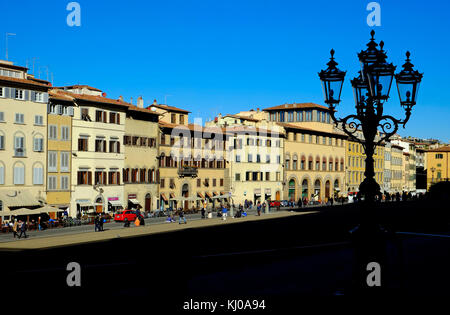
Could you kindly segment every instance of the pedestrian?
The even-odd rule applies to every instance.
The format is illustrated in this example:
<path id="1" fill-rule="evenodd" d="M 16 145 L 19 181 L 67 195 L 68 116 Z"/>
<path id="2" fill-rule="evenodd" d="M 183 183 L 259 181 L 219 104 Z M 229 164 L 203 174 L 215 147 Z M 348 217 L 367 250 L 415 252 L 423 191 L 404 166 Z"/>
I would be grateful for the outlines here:
<path id="1" fill-rule="evenodd" d="M 186 218 L 185 217 L 184 212 L 182 208 L 180 208 L 179 213 L 179 224 L 181 224 L 182 217 L 184 221 L 184 224 L 187 224 Z"/>
<path id="2" fill-rule="evenodd" d="M 99 218 L 99 231 L 104 231 L 103 226 L 105 219 L 103 214 L 101 214 Z"/>
<path id="3" fill-rule="evenodd" d="M 38 220 L 38 228 L 40 232 L 42 230 L 41 223 L 41 218 L 39 215 Z"/>
<path id="4" fill-rule="evenodd" d="M 97 214 L 94 219 L 95 232 L 97 232 L 99 229 L 99 217 Z"/>
<path id="5" fill-rule="evenodd" d="M 257 215 L 260 216 L 261 214 L 261 205 L 259 201 L 258 200 L 257 207 Z"/>
<path id="6" fill-rule="evenodd" d="M 205 219 L 205 211 L 206 213 L 204 205 L 201 210 L 201 218 L 204 219 Z"/>
<path id="7" fill-rule="evenodd" d="M 17 235 L 18 237 L 18 230 L 19 224 L 17 220 L 15 220 L 13 226 L 13 235 L 15 239 L 16 237 Z"/>
<path id="8" fill-rule="evenodd" d="M 227 209 L 224 205 L 222 208 L 222 219 L 225 220 L 226 220 L 227 216 L 228 209 L 227 211 Z"/>
<path id="9" fill-rule="evenodd" d="M 21 225 L 20 226 L 20 233 L 18 238 L 20 239 L 22 236 L 22 235 L 26 236 L 24 237 L 27 238 L 26 231 L 26 222 L 24 222 L 20 221 Z"/>

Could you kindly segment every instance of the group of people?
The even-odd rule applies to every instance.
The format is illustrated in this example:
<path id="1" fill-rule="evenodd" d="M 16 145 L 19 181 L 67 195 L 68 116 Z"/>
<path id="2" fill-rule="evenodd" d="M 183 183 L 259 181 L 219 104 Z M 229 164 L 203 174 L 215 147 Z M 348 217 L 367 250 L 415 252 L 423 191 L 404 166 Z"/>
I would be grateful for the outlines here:
<path id="1" fill-rule="evenodd" d="M 106 220 L 103 214 L 99 214 L 95 216 L 94 221 L 95 228 L 95 232 L 100 231 L 104 231 L 104 230 L 103 226 Z"/>
<path id="2" fill-rule="evenodd" d="M 18 237 L 20 239 L 23 235 L 26 239 L 28 237 L 26 234 L 27 226 L 26 222 L 25 222 L 21 220 L 14 220 L 14 224 L 13 222 L 11 222 L 8 224 L 12 227 L 13 235 L 14 238 Z M 20 235 L 19 233 L 20 230 Z"/>

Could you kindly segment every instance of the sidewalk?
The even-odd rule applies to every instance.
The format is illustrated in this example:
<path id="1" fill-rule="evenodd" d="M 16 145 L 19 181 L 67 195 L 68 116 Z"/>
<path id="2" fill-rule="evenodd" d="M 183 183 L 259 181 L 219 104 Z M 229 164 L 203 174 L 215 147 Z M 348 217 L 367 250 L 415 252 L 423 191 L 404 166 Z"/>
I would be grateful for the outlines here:
<path id="1" fill-rule="evenodd" d="M 188 221 L 187 224 L 170 223 L 153 224 L 137 227 L 132 226 L 129 228 L 121 228 L 106 230 L 102 232 L 83 232 L 74 234 L 56 235 L 46 237 L 30 238 L 1 243 L 0 250 L 15 250 L 38 249 L 43 249 L 66 246 L 83 243 L 98 242 L 118 238 L 123 238 L 140 236 L 175 231 L 183 229 L 198 228 L 209 226 L 228 224 L 236 224 L 244 222 L 272 219 L 284 217 L 305 215 L 306 214 L 316 213 L 318 211 L 300 212 L 302 213 L 283 211 L 255 216 L 255 215 L 239 218 L 234 218 L 228 217 L 225 222 L 222 218 L 204 219 Z"/>

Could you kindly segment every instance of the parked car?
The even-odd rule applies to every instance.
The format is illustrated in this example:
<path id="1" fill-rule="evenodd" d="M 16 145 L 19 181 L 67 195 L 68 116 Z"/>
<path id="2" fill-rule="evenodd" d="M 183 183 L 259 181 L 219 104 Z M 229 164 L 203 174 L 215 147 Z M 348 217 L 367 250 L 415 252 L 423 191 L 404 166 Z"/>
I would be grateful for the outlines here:
<path id="1" fill-rule="evenodd" d="M 117 212 L 114 216 L 114 221 L 116 222 L 120 222 L 125 221 L 132 222 L 136 220 L 137 216 L 137 214 L 135 210 L 124 210 Z M 140 216 L 142 217 L 142 213 Z"/>
<path id="2" fill-rule="evenodd" d="M 273 201 L 269 201 L 269 206 L 272 207 L 276 207 L 281 206 L 281 202 L 276 200 L 271 200 Z"/>

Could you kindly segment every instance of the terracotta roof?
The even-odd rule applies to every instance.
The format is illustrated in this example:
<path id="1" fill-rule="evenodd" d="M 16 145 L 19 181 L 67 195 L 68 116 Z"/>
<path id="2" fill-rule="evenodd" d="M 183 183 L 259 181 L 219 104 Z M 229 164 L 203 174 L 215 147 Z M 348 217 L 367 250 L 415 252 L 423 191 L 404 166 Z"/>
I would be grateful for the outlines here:
<path id="1" fill-rule="evenodd" d="M 450 146 L 444 146 L 442 147 L 438 147 L 440 148 L 425 150 L 428 152 L 450 152 Z"/>
<path id="2" fill-rule="evenodd" d="M 105 97 L 92 95 L 80 94 L 75 93 L 61 90 L 59 89 L 53 89 L 50 91 L 52 91 L 56 92 L 58 96 L 64 95 L 65 96 L 71 97 L 76 100 L 79 100 L 91 102 L 108 104 L 122 106 L 126 107 L 135 106 L 133 105 L 117 99 L 110 99 Z"/>
<path id="3" fill-rule="evenodd" d="M 80 89 L 84 88 L 94 91 L 102 92 L 102 90 L 86 85 L 72 85 L 68 86 L 58 87 L 60 89 L 65 89 L 63 88 L 72 89 Z"/>
<path id="4" fill-rule="evenodd" d="M 141 112 L 156 115 L 161 115 L 156 112 L 151 110 L 148 108 L 143 108 L 132 105 L 130 105 L 128 109 L 131 111 Z"/>
<path id="5" fill-rule="evenodd" d="M 147 107 L 148 108 L 154 107 L 169 111 L 173 111 L 185 113 L 190 113 L 190 111 L 189 111 L 175 107 L 162 104 L 153 104 Z"/>
<path id="6" fill-rule="evenodd" d="M 49 97 L 52 99 L 67 101 L 73 101 L 74 99 L 74 97 L 67 95 L 59 93 L 58 94 L 58 90 L 53 89 L 49 91 Z"/>
<path id="7" fill-rule="evenodd" d="M 1 60 L 0 63 L 0 67 L 8 68 L 18 70 L 26 71 L 29 69 L 25 67 L 24 67 L 11 64 L 2 62 Z"/>
<path id="8" fill-rule="evenodd" d="M 338 132 L 331 132 L 314 129 L 308 128 L 303 127 L 287 123 L 276 123 L 279 125 L 285 128 L 301 130 L 313 132 L 317 133 L 328 134 L 343 136 L 347 137 L 347 136 L 343 131 L 342 133 Z"/>
<path id="9" fill-rule="evenodd" d="M 313 103 L 293 103 L 291 104 L 284 104 L 276 106 L 263 109 L 264 111 L 283 110 L 297 109 L 316 108 L 321 109 L 328 110 L 328 107 L 321 105 Z"/>
<path id="10" fill-rule="evenodd" d="M 20 83 L 37 86 L 43 87 L 47 87 L 47 88 L 51 87 L 51 86 L 50 82 L 49 82 L 42 80 L 39 82 L 33 80 L 25 79 L 15 78 L 4 76 L 0 76 L 0 80 L 5 81 L 7 81 L 15 83 Z M 47 82 L 45 83 L 40 83 L 42 82 Z"/>
<path id="11" fill-rule="evenodd" d="M 261 120 L 245 116 L 237 115 L 228 114 L 223 117 L 231 117 L 233 118 L 246 120 L 255 122 L 259 122 Z"/>

